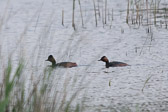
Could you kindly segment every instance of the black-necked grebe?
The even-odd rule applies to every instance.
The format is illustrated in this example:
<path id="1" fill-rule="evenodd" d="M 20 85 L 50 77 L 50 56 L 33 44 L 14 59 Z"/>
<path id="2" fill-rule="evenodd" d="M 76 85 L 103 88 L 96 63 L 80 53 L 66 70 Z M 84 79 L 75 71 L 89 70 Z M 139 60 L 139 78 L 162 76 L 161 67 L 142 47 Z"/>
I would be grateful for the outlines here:
<path id="1" fill-rule="evenodd" d="M 56 63 L 56 62 L 53 56 L 51 55 L 49 55 L 47 60 L 45 61 L 50 61 L 52 63 L 52 67 L 63 67 L 67 68 L 76 67 L 78 65 L 76 63 L 72 62 L 64 62 Z"/>
<path id="2" fill-rule="evenodd" d="M 97 61 L 102 61 L 106 63 L 105 67 L 106 65 L 106 68 L 113 67 L 119 67 L 128 66 L 128 64 L 121 62 L 116 61 L 110 62 L 109 61 L 107 57 L 105 56 L 104 56 L 99 60 Z"/>

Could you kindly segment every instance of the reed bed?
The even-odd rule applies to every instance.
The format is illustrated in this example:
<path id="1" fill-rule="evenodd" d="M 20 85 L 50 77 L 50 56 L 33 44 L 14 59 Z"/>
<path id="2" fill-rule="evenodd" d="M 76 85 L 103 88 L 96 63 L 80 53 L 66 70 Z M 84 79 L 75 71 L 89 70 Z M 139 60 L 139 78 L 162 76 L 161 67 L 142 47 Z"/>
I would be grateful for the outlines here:
<path id="1" fill-rule="evenodd" d="M 136 25 L 139 27 L 140 25 L 145 26 L 149 26 L 153 25 L 157 27 L 162 27 L 167 29 L 167 24 L 168 18 L 166 5 L 160 4 L 161 0 L 138 0 L 140 1 L 132 0 L 127 0 L 127 9 L 121 12 L 127 13 L 126 14 L 126 23 L 129 25 Z M 106 0 L 92 0 L 93 5 L 93 9 L 95 25 L 96 27 L 101 26 L 110 26 L 111 29 L 114 14 L 114 8 L 110 6 L 108 6 L 108 1 Z M 84 22 L 85 20 L 85 16 L 83 16 L 82 12 L 87 12 L 82 10 L 82 6 L 83 4 L 78 0 L 79 5 L 80 9 L 81 19 L 82 26 L 86 25 L 85 24 Z M 73 11 L 72 18 L 73 16 L 72 23 L 73 29 L 74 27 L 75 21 L 74 13 L 76 12 L 74 8 L 75 8 L 75 0 L 73 0 Z"/>
<path id="2" fill-rule="evenodd" d="M 151 26 L 151 25 L 162 28 L 166 28 L 167 30 L 167 22 L 168 20 L 164 18 L 167 17 L 167 8 L 162 4 L 160 4 L 161 0 L 154 0 L 156 1 L 150 0 L 145 0 L 133 1 L 128 0 L 127 10 L 126 23 L 130 25 L 136 25 L 141 26 L 139 25 L 146 26 Z"/>

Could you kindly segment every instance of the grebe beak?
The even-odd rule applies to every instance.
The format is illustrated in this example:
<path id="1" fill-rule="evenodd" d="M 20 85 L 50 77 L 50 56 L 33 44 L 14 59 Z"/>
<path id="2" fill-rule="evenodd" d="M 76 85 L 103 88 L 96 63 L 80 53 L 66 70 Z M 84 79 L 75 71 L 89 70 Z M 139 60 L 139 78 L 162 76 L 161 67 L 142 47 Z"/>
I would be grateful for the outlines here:
<path id="1" fill-rule="evenodd" d="M 44 61 L 50 61 L 48 59 Z"/>
<path id="2" fill-rule="evenodd" d="M 102 60 L 97 60 L 100 61 Z"/>

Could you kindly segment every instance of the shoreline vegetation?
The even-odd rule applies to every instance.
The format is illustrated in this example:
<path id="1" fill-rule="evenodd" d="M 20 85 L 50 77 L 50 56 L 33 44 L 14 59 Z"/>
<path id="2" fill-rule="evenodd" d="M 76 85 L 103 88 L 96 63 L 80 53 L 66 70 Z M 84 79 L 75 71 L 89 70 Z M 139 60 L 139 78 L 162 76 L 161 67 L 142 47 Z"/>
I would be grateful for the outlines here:
<path id="1" fill-rule="evenodd" d="M 52 85 L 53 83 L 51 79 L 51 75 L 53 71 L 53 68 L 49 67 L 45 69 L 42 75 L 42 80 L 38 80 L 37 82 L 33 84 L 32 88 L 30 87 L 31 88 L 28 93 L 24 93 L 28 90 L 24 90 L 27 88 L 24 79 L 25 76 L 23 75 L 24 67 L 24 63 L 23 59 L 19 62 L 18 66 L 15 71 L 13 77 L 12 74 L 13 69 L 10 58 L 8 64 L 5 70 L 3 76 L 3 81 L 0 86 L 0 111 L 3 112 L 49 112 L 60 111 L 69 112 L 73 111 L 76 112 L 80 112 L 81 108 L 79 104 L 76 105 L 75 109 L 71 107 L 71 104 L 74 99 L 82 89 L 77 90 L 71 97 L 69 101 L 66 101 L 67 93 L 66 89 L 68 84 L 68 82 L 64 82 L 64 88 L 63 98 L 61 95 L 61 98 L 56 90 L 52 91 L 53 87 Z"/>

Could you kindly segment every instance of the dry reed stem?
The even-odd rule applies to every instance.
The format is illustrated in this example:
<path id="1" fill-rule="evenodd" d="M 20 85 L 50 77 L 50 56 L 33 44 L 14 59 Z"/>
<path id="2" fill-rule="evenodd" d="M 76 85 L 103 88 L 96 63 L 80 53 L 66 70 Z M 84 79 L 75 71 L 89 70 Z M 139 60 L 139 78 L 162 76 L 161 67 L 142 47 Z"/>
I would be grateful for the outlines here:
<path id="1" fill-rule="evenodd" d="M 83 16 L 82 9 L 81 5 L 80 0 L 78 0 L 79 5 L 80 7 L 80 11 L 82 23 L 82 27 L 84 27 Z"/>
<path id="2" fill-rule="evenodd" d="M 127 9 L 127 10 L 126 22 L 128 25 L 129 20 L 128 22 L 129 14 L 129 0 L 128 0 Z"/>
<path id="3" fill-rule="evenodd" d="M 103 23 L 107 24 L 107 0 L 105 0 L 105 22 Z"/>
<path id="4" fill-rule="evenodd" d="M 64 8 L 62 11 L 62 24 L 64 27 Z"/>
<path id="5" fill-rule="evenodd" d="M 95 18 L 96 28 L 97 26 L 97 18 L 96 9 L 95 0 L 93 0 L 94 10 L 95 14 Z"/>
<path id="6" fill-rule="evenodd" d="M 74 21 L 75 17 L 74 18 L 75 14 L 75 0 L 73 0 L 73 6 L 72 19 L 72 27 L 75 29 L 73 30 L 77 29 L 75 27 L 75 19 Z"/>
<path id="7" fill-rule="evenodd" d="M 147 17 L 147 26 L 148 24 L 148 0 L 146 0 L 146 5 Z"/>

